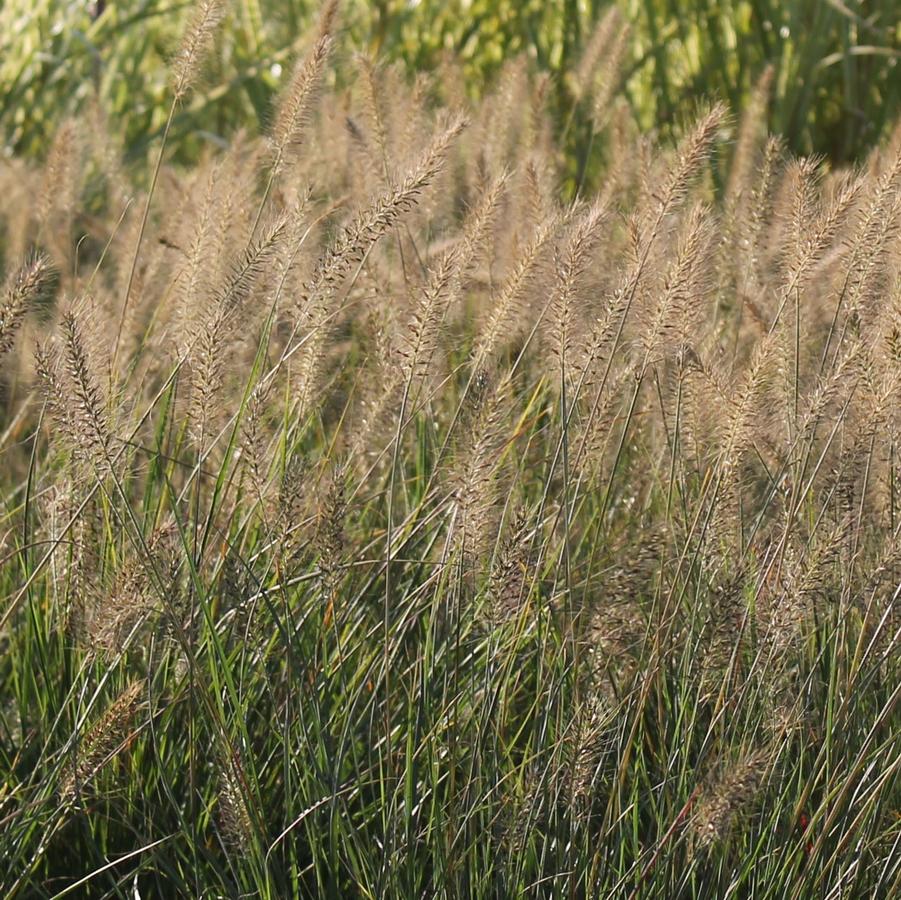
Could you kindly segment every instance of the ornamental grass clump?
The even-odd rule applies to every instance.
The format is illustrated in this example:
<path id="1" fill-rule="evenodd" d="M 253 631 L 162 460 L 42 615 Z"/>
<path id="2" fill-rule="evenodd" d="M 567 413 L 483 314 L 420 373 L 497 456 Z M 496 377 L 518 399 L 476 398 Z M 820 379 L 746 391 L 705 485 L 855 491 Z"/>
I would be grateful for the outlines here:
<path id="1" fill-rule="evenodd" d="M 717 104 L 701 109 L 676 144 L 644 138 L 609 92 L 616 52 L 573 72 L 574 90 L 597 111 L 592 164 L 601 174 L 598 193 L 564 198 L 565 168 L 543 105 L 549 85 L 516 60 L 485 103 L 468 104 L 445 78 L 405 79 L 394 69 L 344 55 L 334 4 L 325 10 L 263 135 L 240 134 L 187 170 L 171 163 L 168 137 L 149 182 L 136 178 L 126 203 L 109 144 L 68 120 L 42 168 L 1 160 L 4 287 L 0 300 L 0 548 L 0 883 L 3 895 L 366 896 L 793 897 L 892 896 L 899 891 L 898 606 L 901 577 L 901 143 L 896 137 L 846 173 L 787 155 L 761 125 L 767 82 L 744 118 Z M 173 105 L 184 108 L 220 10 L 205 2 L 173 66 Z M 605 25 L 611 42 L 623 39 L 616 16 Z"/>

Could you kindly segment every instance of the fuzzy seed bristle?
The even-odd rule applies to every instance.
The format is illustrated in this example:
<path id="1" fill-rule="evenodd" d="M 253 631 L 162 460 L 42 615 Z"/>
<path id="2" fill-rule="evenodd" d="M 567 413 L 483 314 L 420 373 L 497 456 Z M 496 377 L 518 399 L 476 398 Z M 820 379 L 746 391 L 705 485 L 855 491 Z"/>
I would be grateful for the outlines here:
<path id="1" fill-rule="evenodd" d="M 221 0 L 198 0 L 190 20 L 185 30 L 180 47 L 171 64 L 171 79 L 173 94 L 176 101 L 181 102 L 192 90 L 197 80 L 201 68 L 212 45 L 214 35 L 225 14 Z"/>
<path id="2" fill-rule="evenodd" d="M 0 357 L 9 352 L 13 347 L 17 333 L 21 326 L 26 315 L 45 295 L 54 277 L 54 272 L 49 260 L 45 255 L 38 253 L 14 272 L 7 280 L 0 303 Z"/>

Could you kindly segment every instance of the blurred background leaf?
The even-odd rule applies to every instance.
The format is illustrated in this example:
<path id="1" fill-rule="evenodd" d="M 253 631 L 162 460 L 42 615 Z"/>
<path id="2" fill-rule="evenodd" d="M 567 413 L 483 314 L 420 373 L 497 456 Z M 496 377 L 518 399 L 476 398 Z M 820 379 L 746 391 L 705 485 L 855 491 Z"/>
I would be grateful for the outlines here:
<path id="1" fill-rule="evenodd" d="M 767 64 L 774 65 L 774 82 L 768 123 L 796 153 L 821 153 L 840 163 L 855 158 L 875 143 L 897 116 L 901 86 L 901 23 L 898 0 L 618 0 L 629 29 L 624 91 L 644 129 L 675 130 L 702 98 L 722 97 L 738 111 Z M 5 153 L 40 157 L 61 118 L 101 110 L 133 159 L 140 160 L 164 123 L 168 104 L 165 66 L 190 4 L 169 0 L 66 2 L 50 0 L 7 0 L 0 12 L 0 130 Z M 460 62 L 469 94 L 478 97 L 505 61 L 523 53 L 535 67 L 556 74 L 571 66 L 611 2 L 601 0 L 453 0 L 440 4 L 424 0 L 346 0 L 343 6 L 345 48 L 404 62 L 410 71 L 434 70 L 449 52 Z M 233 0 L 204 89 L 175 122 L 179 151 L 187 162 L 205 142 L 223 137 L 239 127 L 258 128 L 265 123 L 283 74 L 303 42 L 318 5 L 307 0 Z M 571 101 L 559 83 L 552 104 L 560 122 L 569 117 Z M 586 131 L 576 128 L 571 140 L 577 157 Z"/>

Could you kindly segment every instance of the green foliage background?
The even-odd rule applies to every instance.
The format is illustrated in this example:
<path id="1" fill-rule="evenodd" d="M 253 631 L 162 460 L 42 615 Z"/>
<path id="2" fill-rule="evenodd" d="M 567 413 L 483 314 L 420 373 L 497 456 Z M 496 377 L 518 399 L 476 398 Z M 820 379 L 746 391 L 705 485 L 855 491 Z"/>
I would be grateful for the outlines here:
<path id="1" fill-rule="evenodd" d="M 737 110 L 767 63 L 775 66 L 775 87 L 769 125 L 796 153 L 822 153 L 840 162 L 854 158 L 873 144 L 896 117 L 901 89 L 901 6 L 892 0 L 618 0 L 631 29 L 624 89 L 644 127 L 670 130 L 687 116 L 701 97 L 719 96 Z M 61 117 L 99 106 L 122 135 L 131 157 L 140 159 L 161 130 L 168 106 L 165 61 L 174 48 L 188 4 L 159 0 L 81 2 L 53 0 L 8 0 L 0 11 L 0 132 L 5 153 L 40 156 Z M 448 50 L 462 62 L 470 94 L 477 96 L 506 59 L 525 52 L 539 68 L 558 73 L 572 63 L 597 20 L 611 5 L 603 0 L 372 0 L 347 0 L 342 6 L 347 48 L 400 60 L 416 71 L 433 69 Z M 174 124 L 183 152 L 196 152 L 200 140 L 183 141 L 191 131 L 199 139 L 216 140 L 242 125 L 256 128 L 266 121 L 282 70 L 302 45 L 317 6 L 309 0 L 233 0 L 205 88 Z M 565 117 L 565 98 L 559 89 L 556 112 Z"/>

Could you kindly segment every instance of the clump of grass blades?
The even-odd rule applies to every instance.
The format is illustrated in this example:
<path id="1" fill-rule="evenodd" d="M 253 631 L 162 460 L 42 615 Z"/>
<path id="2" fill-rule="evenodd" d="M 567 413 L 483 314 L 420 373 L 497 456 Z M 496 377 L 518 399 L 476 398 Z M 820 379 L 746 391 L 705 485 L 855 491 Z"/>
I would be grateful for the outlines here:
<path id="1" fill-rule="evenodd" d="M 443 111 L 424 81 L 408 87 L 363 64 L 347 89 L 327 87 L 336 16 L 330 6 L 275 115 L 272 134 L 239 137 L 189 170 L 170 165 L 166 144 L 152 191 L 120 205 L 122 169 L 92 155 L 103 141 L 71 140 L 72 121 L 45 171 L 3 161 L 6 229 L 27 262 L 9 264 L 2 301 L 2 581 L 0 617 L 0 882 L 5 896 L 118 894 L 131 885 L 150 896 L 512 896 L 538 891 L 561 896 L 890 896 L 898 892 L 898 605 L 901 558 L 897 445 L 901 427 L 901 154 L 889 144 L 848 174 L 786 156 L 755 119 L 741 121 L 734 160 L 726 139 L 736 127 L 722 105 L 702 110 L 676 147 L 637 137 L 605 85 L 574 73 L 584 101 L 613 104 L 596 122 L 606 161 L 599 194 L 561 202 L 565 178 L 540 101 L 547 85 L 519 68 L 483 106 Z M 176 101 L 193 81 L 186 62 L 208 42 L 216 6 L 207 3 L 174 66 Z M 117 183 L 104 210 L 83 210 L 85 173 Z M 712 158 L 731 175 L 721 196 L 710 173 Z"/>

